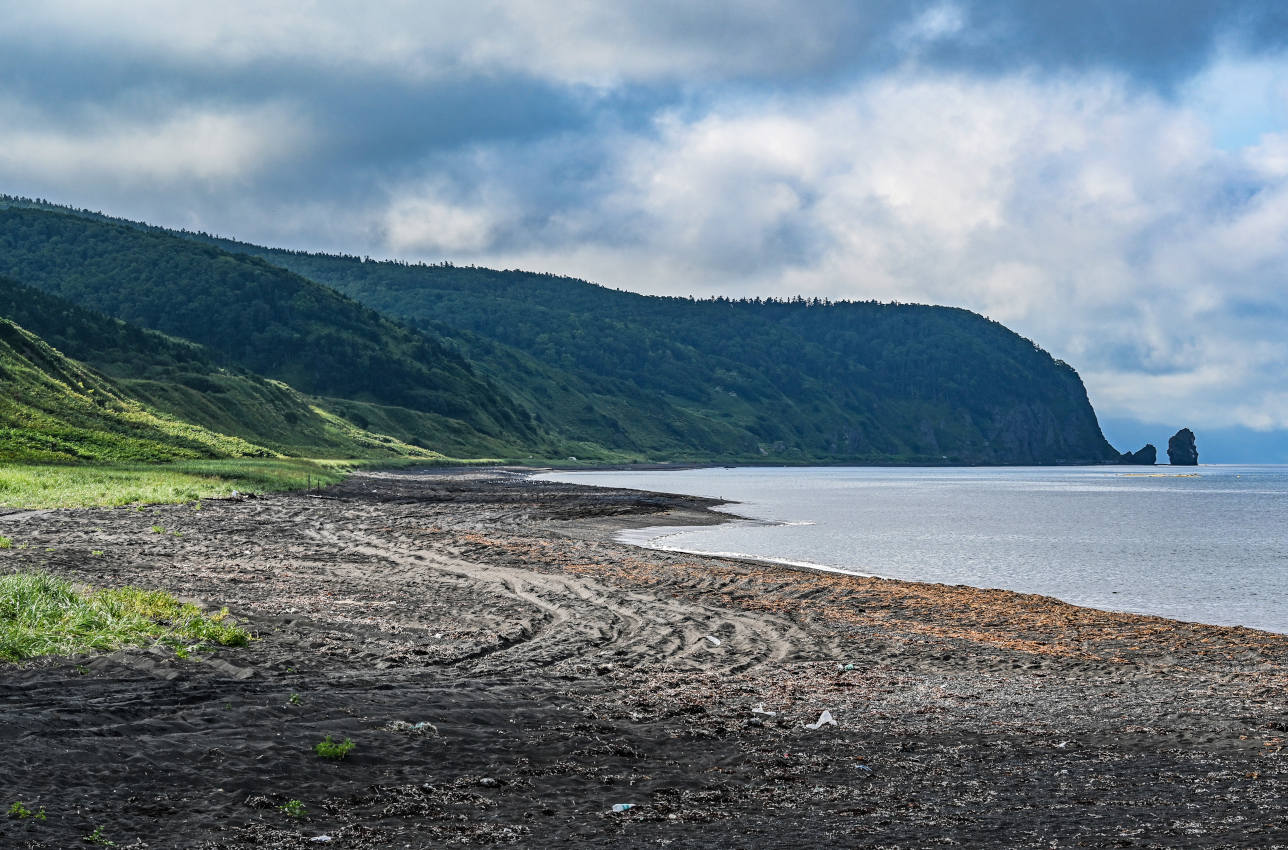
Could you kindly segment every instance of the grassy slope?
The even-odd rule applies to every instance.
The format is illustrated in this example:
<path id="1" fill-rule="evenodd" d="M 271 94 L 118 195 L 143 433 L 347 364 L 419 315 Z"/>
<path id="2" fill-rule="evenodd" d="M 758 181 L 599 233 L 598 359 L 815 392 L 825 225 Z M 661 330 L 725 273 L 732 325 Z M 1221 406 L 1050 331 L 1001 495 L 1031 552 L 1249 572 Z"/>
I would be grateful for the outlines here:
<path id="1" fill-rule="evenodd" d="M 325 287 L 259 260 L 168 234 L 65 213 L 0 205 L 0 270 L 30 286 L 139 325 L 200 343 L 226 367 L 235 366 L 272 377 L 313 395 L 345 399 L 348 411 L 405 426 L 396 436 L 457 455 L 514 454 L 538 436 L 527 414 L 498 388 L 475 373 L 463 358 L 428 335 L 416 333 Z M 157 402 L 180 403 L 178 396 L 157 391 L 149 393 Z"/>
<path id="2" fill-rule="evenodd" d="M 158 461 L 239 456 L 268 456 L 274 453 L 241 439 L 221 434 L 153 412 L 120 392 L 111 382 L 67 358 L 28 331 L 0 317 L 0 384 L 5 389 L 0 398 L 0 461 Z"/>
<path id="3" fill-rule="evenodd" d="M 431 414 L 377 405 L 310 398 L 279 381 L 266 379 L 242 369 L 220 366 L 216 357 L 204 347 L 124 322 L 6 278 L 0 278 L 0 317 L 9 318 L 66 354 L 105 374 L 128 395 L 163 413 L 217 432 L 234 435 L 282 453 L 300 456 L 351 458 L 412 457 L 437 458 L 444 454 L 467 454 L 486 441 L 459 422 Z M 389 432 L 375 433 L 333 412 L 338 405 L 349 408 L 360 421 L 390 424 Z M 406 443 L 425 433 L 438 433 L 440 453 Z"/>

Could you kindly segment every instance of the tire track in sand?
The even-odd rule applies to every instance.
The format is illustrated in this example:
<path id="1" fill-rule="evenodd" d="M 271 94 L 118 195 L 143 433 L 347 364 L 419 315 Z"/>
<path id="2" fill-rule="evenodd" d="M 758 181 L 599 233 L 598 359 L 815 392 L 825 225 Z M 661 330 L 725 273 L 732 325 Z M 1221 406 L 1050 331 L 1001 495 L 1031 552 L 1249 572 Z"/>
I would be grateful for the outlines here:
<path id="1" fill-rule="evenodd" d="M 814 660 L 828 652 L 816 635 L 810 635 L 788 619 L 762 614 L 749 615 L 731 608 L 636 591 L 582 577 L 465 559 L 451 548 L 426 548 L 406 539 L 390 540 L 364 529 L 327 524 L 304 532 L 345 552 L 380 562 L 392 579 L 407 580 L 419 576 L 450 576 L 485 593 L 503 596 L 525 605 L 533 614 L 507 639 L 456 661 L 484 670 L 521 664 L 539 665 L 626 663 L 634 665 L 657 663 L 674 670 L 718 670 L 737 673 L 780 662 Z M 707 639 L 708 634 L 719 640 L 719 646 Z"/>

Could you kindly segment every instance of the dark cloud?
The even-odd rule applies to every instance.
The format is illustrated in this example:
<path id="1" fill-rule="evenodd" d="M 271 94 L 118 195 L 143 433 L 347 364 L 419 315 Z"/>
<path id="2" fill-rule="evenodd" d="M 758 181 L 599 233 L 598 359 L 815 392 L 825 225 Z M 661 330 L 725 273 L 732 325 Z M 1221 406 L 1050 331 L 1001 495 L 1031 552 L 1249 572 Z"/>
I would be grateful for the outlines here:
<path id="1" fill-rule="evenodd" d="M 1077 2 L 992 2 L 978 0 L 962 3 L 968 24 L 957 36 L 942 40 L 926 51 L 924 62 L 961 69 L 1002 72 L 1025 66 L 1054 70 L 1114 69 L 1128 74 L 1139 81 L 1168 89 L 1200 68 L 1225 41 L 1249 51 L 1280 51 L 1288 47 L 1288 6 L 1277 2 L 1211 2 L 1207 0 L 1081 0 Z"/>

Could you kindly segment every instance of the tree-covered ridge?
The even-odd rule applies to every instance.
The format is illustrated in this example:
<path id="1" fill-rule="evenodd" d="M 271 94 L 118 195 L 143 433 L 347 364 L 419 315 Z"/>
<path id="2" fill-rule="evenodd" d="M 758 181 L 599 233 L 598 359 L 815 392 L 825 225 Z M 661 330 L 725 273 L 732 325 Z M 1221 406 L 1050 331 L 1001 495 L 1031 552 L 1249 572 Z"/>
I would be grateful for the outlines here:
<path id="1" fill-rule="evenodd" d="M 0 396 L 0 461 L 146 461 L 272 455 L 267 449 L 150 411 L 107 380 L 66 357 L 33 334 L 6 319 L 0 317 L 0 382 L 5 390 Z"/>
<path id="2" fill-rule="evenodd" d="M 278 379 L 308 393 L 404 407 L 462 423 L 497 440 L 523 441 L 534 433 L 526 414 L 470 368 L 463 358 L 438 342 L 397 323 L 325 287 L 258 259 L 167 234 L 80 215 L 11 206 L 0 209 L 0 273 L 128 322 L 200 343 L 226 363 Z"/>
<path id="3" fill-rule="evenodd" d="M 655 451 L 677 441 L 726 456 L 772 455 L 835 459 L 1032 463 L 1112 460 L 1116 455 L 1103 437 L 1075 370 L 998 323 L 962 309 L 911 305 L 805 300 L 706 300 L 638 295 L 555 275 L 443 265 L 415 265 L 242 246 L 268 260 L 325 283 L 384 312 L 457 338 L 476 364 L 514 391 L 554 401 L 552 427 L 588 429 L 607 444 Z M 524 374 L 525 391 L 505 381 L 524 357 L 532 362 Z"/>

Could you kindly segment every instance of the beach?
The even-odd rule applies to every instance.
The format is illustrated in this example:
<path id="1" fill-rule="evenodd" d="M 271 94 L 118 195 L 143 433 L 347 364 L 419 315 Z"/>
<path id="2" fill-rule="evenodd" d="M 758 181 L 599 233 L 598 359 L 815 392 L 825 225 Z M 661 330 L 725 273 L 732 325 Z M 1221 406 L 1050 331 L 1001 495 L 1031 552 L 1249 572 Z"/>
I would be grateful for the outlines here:
<path id="1" fill-rule="evenodd" d="M 96 657 L 48 659 L 0 668 L 4 800 L 44 806 L 46 821 L 0 819 L 0 847 L 66 849 L 96 828 L 120 847 L 410 848 L 481 845 L 627 847 L 1288 847 L 1284 742 L 1288 734 L 1288 636 L 1075 607 L 1041 596 L 832 574 L 761 563 L 640 549 L 613 540 L 625 528 L 724 521 L 710 500 L 534 481 L 521 470 L 363 471 L 324 491 L 132 509 L 0 512 L 0 529 L 16 546 L 0 553 L 0 570 L 41 568 L 92 586 L 156 586 L 230 615 L 259 636 L 249 647 L 178 658 L 169 650 L 127 649 Z M 327 735 L 355 743 L 343 760 L 321 760 L 312 748 Z M 281 809 L 294 799 L 307 811 L 299 818 Z"/>

